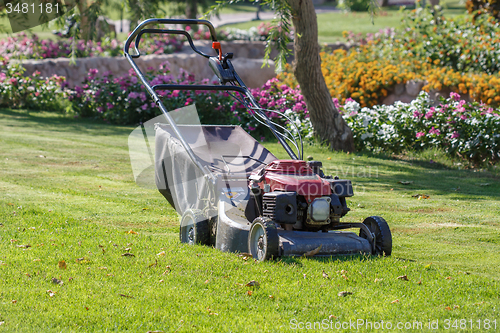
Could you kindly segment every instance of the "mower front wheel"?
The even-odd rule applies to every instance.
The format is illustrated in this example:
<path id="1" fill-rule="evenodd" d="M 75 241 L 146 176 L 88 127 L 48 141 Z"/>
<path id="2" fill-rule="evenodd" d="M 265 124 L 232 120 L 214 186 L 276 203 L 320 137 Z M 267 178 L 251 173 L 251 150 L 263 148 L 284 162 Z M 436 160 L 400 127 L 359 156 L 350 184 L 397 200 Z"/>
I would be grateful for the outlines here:
<path id="1" fill-rule="evenodd" d="M 270 219 L 259 217 L 257 217 L 253 222 L 249 232 L 248 241 L 248 248 L 251 255 L 256 259 L 260 261 L 268 260 L 279 256 L 279 238 L 276 226 Z"/>
<path id="2" fill-rule="evenodd" d="M 186 211 L 183 215 L 181 219 L 180 228 L 180 239 L 181 243 L 187 243 L 190 245 L 198 244 L 205 245 L 209 245 L 210 241 L 210 232 L 209 225 L 208 221 L 204 215 L 200 210 L 190 210 L 192 209 Z"/>
<path id="3" fill-rule="evenodd" d="M 392 237 L 390 229 L 386 221 L 382 217 L 376 216 L 372 216 L 365 219 L 363 223 L 364 223 L 375 237 L 375 243 L 373 249 L 373 254 L 376 255 L 390 256 L 392 251 Z M 368 237 L 363 229 L 361 228 L 359 236 L 363 238 L 368 239 Z"/>

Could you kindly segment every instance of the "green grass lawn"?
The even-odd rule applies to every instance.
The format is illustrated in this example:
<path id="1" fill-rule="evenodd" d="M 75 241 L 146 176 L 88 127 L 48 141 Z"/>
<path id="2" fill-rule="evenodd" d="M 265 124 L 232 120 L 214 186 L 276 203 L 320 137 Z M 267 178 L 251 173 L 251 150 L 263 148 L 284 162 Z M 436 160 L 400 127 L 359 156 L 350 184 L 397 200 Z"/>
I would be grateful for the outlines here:
<path id="1" fill-rule="evenodd" d="M 370 14 L 359 12 L 336 12 L 317 14 L 319 43 L 330 43 L 340 41 L 345 41 L 343 34 L 344 31 L 351 31 L 355 33 L 362 33 L 362 34 L 379 32 L 380 29 L 395 27 L 399 26 L 403 16 L 401 12 L 395 8 L 390 8 L 381 10 L 372 23 Z M 257 26 L 263 21 L 252 21 L 248 22 L 222 26 L 221 29 L 233 28 L 240 29 L 249 29 L 252 27 Z M 451 17 L 465 14 L 465 8 L 453 7 L 453 9 L 445 9 L 445 15 Z"/>
<path id="2" fill-rule="evenodd" d="M 438 320 L 440 332 L 466 318 L 466 331 L 477 332 L 478 320 L 500 328 L 499 301 L 500 267 L 500 183 L 498 170 L 459 169 L 461 165 L 433 152 L 403 159 L 365 154 L 334 153 L 317 146 L 306 147 L 306 154 L 323 161 L 326 171 L 353 180 L 355 195 L 350 202 L 351 211 L 345 220 L 360 221 L 371 215 L 382 215 L 391 226 L 393 237 L 393 256 L 386 258 L 357 256 L 332 258 L 283 258 L 279 261 L 255 262 L 205 246 L 187 246 L 178 242 L 178 216 L 157 191 L 140 188 L 134 183 L 128 155 L 127 138 L 133 127 L 119 127 L 57 114 L 2 110 L 0 117 L 0 332 L 92 332 L 96 331 L 137 332 L 283 332 L 292 331 L 299 322 L 331 322 L 333 326 L 351 321 L 365 320 L 359 331 L 371 331 L 365 322 L 422 323 L 425 332 L 430 321 Z M 282 158 L 286 157 L 274 142 L 266 146 Z M 243 286 L 252 279 L 260 282 L 259 289 Z M 429 194 L 429 199 L 413 199 L 414 194 Z M 353 292 L 345 298 L 337 295 L 342 291 Z M 406 275 L 409 281 L 397 278 Z M 58 267 L 65 261 L 66 269 Z M 400 181 L 413 182 L 405 186 Z"/>

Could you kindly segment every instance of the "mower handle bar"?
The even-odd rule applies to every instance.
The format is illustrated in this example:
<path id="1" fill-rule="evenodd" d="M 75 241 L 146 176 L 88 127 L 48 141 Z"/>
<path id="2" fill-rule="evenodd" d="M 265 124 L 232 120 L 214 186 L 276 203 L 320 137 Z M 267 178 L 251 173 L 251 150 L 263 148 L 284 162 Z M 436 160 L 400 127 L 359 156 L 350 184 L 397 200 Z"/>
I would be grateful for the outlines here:
<path id="1" fill-rule="evenodd" d="M 146 26 L 158 24 L 189 24 L 204 25 L 208 27 L 213 42 L 217 42 L 215 27 L 209 21 L 196 19 L 147 19 L 138 25 L 127 39 L 124 46 L 124 53 L 134 58 L 140 57 L 139 44 L 142 35 L 146 33 L 156 33 L 179 34 L 186 36 L 191 47 L 195 52 L 209 59 L 210 56 L 198 50 L 194 45 L 191 36 L 188 32 L 180 30 L 152 29 L 144 29 Z M 129 52 L 130 45 L 135 38 L 135 44 L 134 46 L 136 54 L 132 56 Z M 220 48 L 219 51 L 219 56 L 222 56 Z"/>
<path id="2" fill-rule="evenodd" d="M 160 109 L 192 161 L 204 173 L 214 180 L 214 175 L 205 167 L 199 162 L 191 148 L 182 136 L 175 122 L 168 113 L 166 108 L 156 93 L 156 90 L 198 90 L 235 91 L 247 96 L 253 105 L 257 107 L 256 112 L 263 115 L 263 118 L 267 120 L 267 125 L 291 157 L 293 159 L 297 159 L 297 157 L 282 137 L 276 133 L 275 128 L 267 117 L 261 110 L 250 92 L 235 72 L 236 79 L 240 86 L 212 85 L 186 85 L 160 84 L 151 86 L 146 78 L 133 59 L 140 57 L 139 45 L 142 35 L 146 33 L 155 33 L 178 34 L 186 36 L 192 49 L 197 53 L 209 59 L 210 56 L 198 50 L 194 45 L 190 34 L 185 31 L 179 30 L 157 29 L 144 29 L 147 25 L 162 24 L 191 24 L 204 25 L 209 28 L 213 43 L 212 47 L 218 51 L 219 60 L 223 59 L 219 41 L 217 42 L 215 29 L 209 21 L 205 20 L 181 19 L 148 19 L 139 24 L 129 36 L 124 46 L 124 54 L 127 59 L 148 92 Z M 135 39 L 135 55 L 129 54 L 130 45 Z"/>

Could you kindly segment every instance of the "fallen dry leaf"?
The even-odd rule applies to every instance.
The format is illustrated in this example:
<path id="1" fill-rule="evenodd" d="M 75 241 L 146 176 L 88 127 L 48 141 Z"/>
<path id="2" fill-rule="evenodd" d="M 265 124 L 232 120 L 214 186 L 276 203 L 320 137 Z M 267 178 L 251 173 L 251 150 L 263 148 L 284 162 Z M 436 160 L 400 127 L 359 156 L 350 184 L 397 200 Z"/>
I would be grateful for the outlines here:
<path id="1" fill-rule="evenodd" d="M 413 183 L 413 181 L 399 181 L 397 182 L 403 185 L 408 185 Z"/>
<path id="2" fill-rule="evenodd" d="M 327 273 L 323 270 L 322 273 L 323 278 L 329 279 L 329 277 Z"/>
<path id="3" fill-rule="evenodd" d="M 249 290 L 245 293 L 249 296 L 250 296 L 254 293 L 250 290 Z"/>
<path id="4" fill-rule="evenodd" d="M 45 292 L 49 294 L 49 297 L 51 297 L 55 296 L 56 292 L 50 291 L 52 290 L 48 290 Z"/>
<path id="5" fill-rule="evenodd" d="M 444 279 L 448 280 L 451 280 L 453 278 L 449 276 Z"/>
<path id="6" fill-rule="evenodd" d="M 398 279 L 406 281 L 409 281 L 408 277 L 406 276 L 408 275 L 403 275 L 398 277 L 396 278 Z"/>
<path id="7" fill-rule="evenodd" d="M 148 265 L 148 268 L 155 267 L 157 266 L 157 261 L 155 258 L 155 262 Z"/>
<path id="8" fill-rule="evenodd" d="M 376 283 L 383 281 L 383 278 L 379 278 L 381 279 L 377 278 L 373 281 Z"/>
<path id="9" fill-rule="evenodd" d="M 321 245 L 316 248 L 312 250 L 305 253 L 304 254 L 303 256 L 306 257 L 314 256 L 314 255 L 318 254 L 322 247 L 322 244 L 319 244 Z"/>
<path id="10" fill-rule="evenodd" d="M 17 302 L 17 300 L 12 300 L 11 302 L 14 304 L 18 303 Z"/>
<path id="11" fill-rule="evenodd" d="M 134 231 L 132 229 L 128 231 L 127 230 L 126 234 L 138 234 L 138 233 Z"/>
<path id="12" fill-rule="evenodd" d="M 249 282 L 244 286 L 251 287 L 255 287 L 253 286 L 257 287 L 260 286 L 260 285 L 258 281 L 253 280 Z"/>
<path id="13" fill-rule="evenodd" d="M 29 244 L 25 244 L 23 245 L 16 245 L 16 247 L 21 248 L 29 248 L 32 246 Z"/>
<path id="14" fill-rule="evenodd" d="M 135 255 L 131 253 L 127 252 L 125 253 L 124 253 L 120 256 L 131 257 L 135 257 Z"/>
<path id="15" fill-rule="evenodd" d="M 61 269 L 65 269 L 67 268 L 67 264 L 66 263 L 64 260 L 62 260 L 58 262 L 58 267 Z"/>
<path id="16" fill-rule="evenodd" d="M 117 294 L 120 296 L 128 298 L 133 298 L 135 297 L 123 294 Z"/>
<path id="17" fill-rule="evenodd" d="M 447 306 L 446 308 L 445 306 L 445 310 L 451 310 L 451 307 Z"/>
<path id="18" fill-rule="evenodd" d="M 417 283 L 419 285 L 423 284 L 421 283 L 423 282 L 419 280 Z"/>
<path id="19" fill-rule="evenodd" d="M 61 285 L 61 287 L 64 283 L 63 281 L 56 278 L 52 278 L 51 282 L 55 284 Z"/>
<path id="20" fill-rule="evenodd" d="M 158 253 L 157 256 L 162 256 L 166 255 L 165 251 L 162 251 Z"/>
<path id="21" fill-rule="evenodd" d="M 412 195 L 412 197 L 417 198 L 417 200 L 425 199 L 429 199 L 430 197 L 429 195 L 423 194 L 415 194 L 417 195 Z"/>
<path id="22" fill-rule="evenodd" d="M 399 299 L 397 299 L 393 301 L 392 300 L 391 304 L 398 303 L 400 302 Z"/>
<path id="23" fill-rule="evenodd" d="M 338 293 L 338 296 L 342 297 L 346 297 L 347 295 L 351 295 L 354 293 L 347 291 L 342 291 Z"/>
<path id="24" fill-rule="evenodd" d="M 272 299 L 275 297 L 273 295 L 269 295 L 269 298 Z"/>
<path id="25" fill-rule="evenodd" d="M 75 260 L 77 263 L 84 264 L 91 263 L 91 261 L 86 257 L 81 257 L 83 258 L 78 258 Z"/>
<path id="26" fill-rule="evenodd" d="M 34 262 L 41 261 L 41 259 L 33 259 Z"/>
<path id="27" fill-rule="evenodd" d="M 331 316 L 330 314 L 328 318 L 331 319 L 337 319 L 337 316 L 336 316 L 332 314 Z"/>

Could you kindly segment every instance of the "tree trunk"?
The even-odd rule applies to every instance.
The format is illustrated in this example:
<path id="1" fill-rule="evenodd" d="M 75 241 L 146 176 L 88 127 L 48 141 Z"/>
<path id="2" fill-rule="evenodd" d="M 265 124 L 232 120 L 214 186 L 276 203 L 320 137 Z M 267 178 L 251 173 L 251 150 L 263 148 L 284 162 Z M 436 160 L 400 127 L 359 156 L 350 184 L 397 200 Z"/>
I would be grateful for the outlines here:
<path id="1" fill-rule="evenodd" d="M 197 0 L 186 0 L 186 18 L 191 19 L 196 19 L 197 13 Z"/>
<path id="2" fill-rule="evenodd" d="M 80 24 L 81 38 L 85 40 L 86 42 L 90 37 L 90 26 L 86 11 L 88 6 L 87 5 L 87 0 L 78 0 L 77 3 L 78 9 L 80 13 Z"/>
<path id="3" fill-rule="evenodd" d="M 314 129 L 314 134 L 321 142 L 329 144 L 331 149 L 350 152 L 354 151 L 354 142 L 352 132 L 334 105 L 321 70 L 320 47 L 318 41 L 318 28 L 316 15 L 312 0 L 287 0 L 292 10 L 292 20 L 295 31 L 294 45 L 295 59 L 293 66 L 294 74 L 299 84 L 310 114 L 310 119 Z"/>

